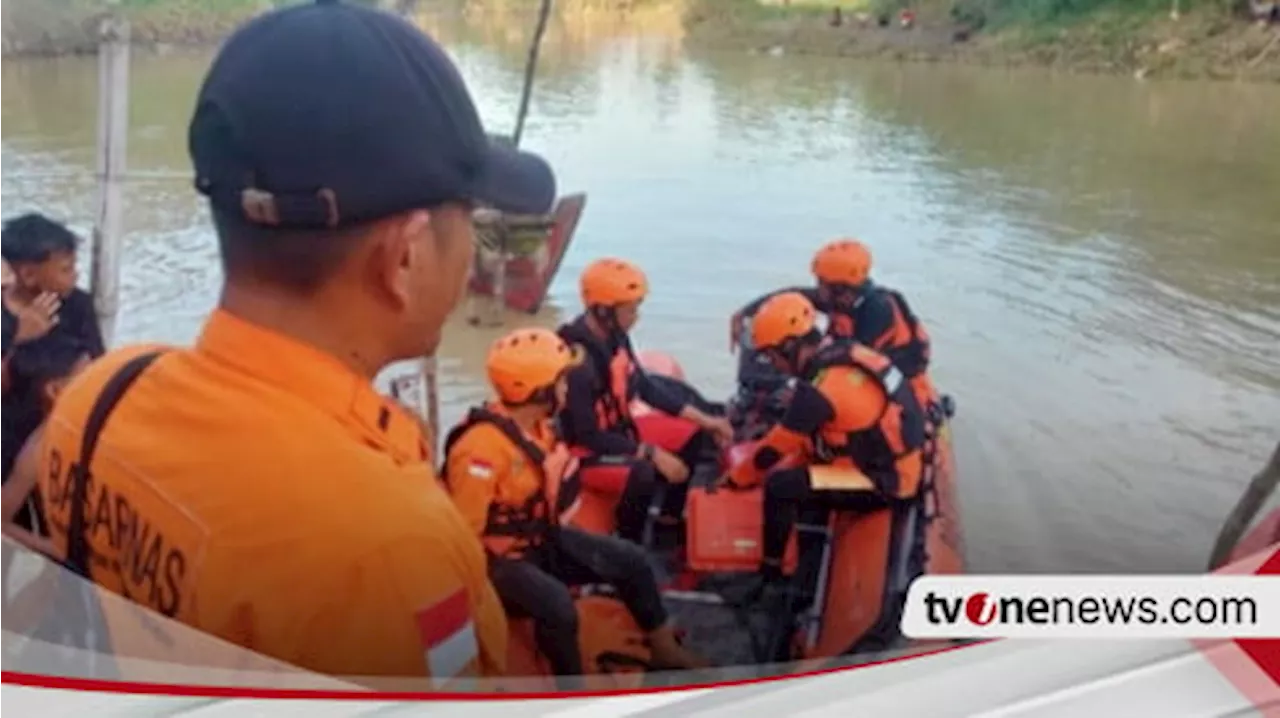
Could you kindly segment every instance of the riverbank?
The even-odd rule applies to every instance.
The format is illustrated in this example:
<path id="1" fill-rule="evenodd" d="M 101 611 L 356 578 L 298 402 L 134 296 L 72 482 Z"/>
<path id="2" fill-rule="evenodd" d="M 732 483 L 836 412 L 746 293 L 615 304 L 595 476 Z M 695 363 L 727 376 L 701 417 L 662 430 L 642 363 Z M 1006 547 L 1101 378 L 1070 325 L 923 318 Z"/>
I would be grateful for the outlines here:
<path id="1" fill-rule="evenodd" d="M 5 0 L 0 9 L 3 26 L 3 56 L 55 56 L 96 53 L 98 23 L 104 14 L 105 3 L 92 0 Z M 119 10 L 129 19 L 134 43 L 141 46 L 202 45 L 217 42 L 243 21 L 274 6 L 273 0 L 123 0 Z"/>
<path id="2" fill-rule="evenodd" d="M 1214 2 L 1181 1 L 1184 10 L 1173 17 L 1169 4 L 1127 0 L 1125 4 L 1093 3 L 1097 9 L 1072 15 L 984 17 L 952 12 L 953 0 L 919 0 L 911 28 L 900 27 L 896 13 L 882 13 L 889 22 L 883 26 L 873 0 L 796 0 L 780 5 L 781 0 L 691 0 L 686 22 L 687 41 L 700 47 L 728 50 L 936 62 L 959 62 L 1006 66 L 1033 65 L 1082 72 L 1131 74 L 1143 78 L 1214 79 L 1280 82 L 1280 25 L 1252 22 Z"/>
<path id="3" fill-rule="evenodd" d="M 683 21 L 685 42 L 700 49 L 1011 66 L 1036 65 L 1072 71 L 1129 74 L 1144 78 L 1215 79 L 1280 82 L 1280 24 L 1251 23 L 1223 7 L 1224 0 L 1178 0 L 1184 10 L 1174 19 L 1165 0 L 1096 1 L 1093 10 L 1048 16 L 998 9 L 1014 5 L 1007 0 L 918 0 L 910 5 L 916 14 L 912 28 L 902 29 L 884 8 L 904 4 L 896 0 L 686 0 Z M 121 10 L 131 22 L 135 44 L 152 47 L 205 45 L 217 42 L 243 21 L 288 0 L 122 0 Z M 98 0 L 7 0 L 3 5 L 3 56 L 86 54 L 96 50 L 96 26 L 104 5 Z M 537 0 L 469 0 L 467 6 L 528 4 L 531 24 Z M 388 7 L 411 8 L 417 3 L 400 0 L 362 0 Z M 645 0 L 609 0 L 619 7 L 632 9 Z M 881 27 L 877 13 L 891 21 Z M 561 15 L 576 9 L 558 6 Z"/>

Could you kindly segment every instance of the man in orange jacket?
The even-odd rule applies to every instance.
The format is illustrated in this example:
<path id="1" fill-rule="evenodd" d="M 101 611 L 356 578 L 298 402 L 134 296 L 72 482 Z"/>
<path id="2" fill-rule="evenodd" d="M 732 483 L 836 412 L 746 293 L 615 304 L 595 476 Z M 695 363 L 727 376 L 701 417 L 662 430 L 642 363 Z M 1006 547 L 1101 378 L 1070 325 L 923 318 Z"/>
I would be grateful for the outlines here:
<path id="1" fill-rule="evenodd" d="M 706 414 L 685 397 L 675 396 L 640 371 L 628 335 L 639 319 L 639 309 L 648 292 L 647 278 L 637 266 L 622 259 L 606 258 L 591 263 L 580 276 L 580 289 L 585 313 L 557 331 L 566 342 L 583 348 L 585 361 L 568 376 L 568 397 L 561 414 L 566 440 L 584 460 L 583 484 L 608 493 L 622 494 L 617 511 L 618 535 L 640 542 L 646 517 L 659 477 L 673 487 L 665 497 L 663 515 L 678 518 L 682 515 L 691 466 L 709 441 L 729 442 L 734 431 L 726 418 Z M 631 404 L 636 397 L 663 413 L 695 422 L 702 429 L 676 452 L 644 441 L 631 414 Z"/>
<path id="2" fill-rule="evenodd" d="M 514 214 L 544 214 L 556 198 L 555 174 L 543 159 L 490 142 L 465 84 L 446 51 L 410 23 L 388 12 L 338 2 L 293 4 L 258 16 L 226 39 L 200 87 L 188 133 L 197 190 L 208 198 L 225 280 L 217 306 L 192 347 L 139 346 L 117 349 L 92 363 L 60 393 L 47 422 L 39 453 L 39 485 L 54 547 L 68 568 L 103 588 L 223 641 L 303 669 L 378 686 L 415 681 L 436 688 L 504 674 L 508 625 L 481 546 L 435 475 L 430 447 L 413 416 L 376 391 L 373 380 L 387 364 L 436 352 L 446 319 L 462 296 L 473 249 L 472 207 L 477 201 Z M 135 641 L 154 647 L 155 623 L 121 615 L 108 626 L 111 643 L 126 655 Z"/>
<path id="3" fill-rule="evenodd" d="M 679 645 L 664 607 L 654 575 L 640 547 L 615 537 L 593 535 L 560 524 L 575 508 L 577 462 L 560 439 L 552 417 L 565 400 L 567 374 L 583 358 L 551 330 L 521 328 L 496 341 L 489 353 L 485 367 L 496 398 L 471 412 L 446 438 L 443 476 L 460 511 L 483 541 L 489 560 L 491 579 L 505 605 L 535 620 L 538 647 L 551 664 L 562 689 L 579 688 L 583 669 L 579 646 L 577 612 L 566 584 L 605 583 L 612 585 L 648 637 L 654 662 L 666 668 L 698 668 L 706 664 Z"/>
<path id="4" fill-rule="evenodd" d="M 757 312 L 752 327 L 752 345 L 788 377 L 793 396 L 782 420 L 761 439 L 753 458 L 730 475 L 730 481 L 741 488 L 758 484 L 764 474 L 764 553 L 761 572 L 769 583 L 780 579 L 783 554 L 799 505 L 812 503 L 827 509 L 861 510 L 881 507 L 888 501 L 914 499 L 918 494 L 924 470 L 926 436 L 924 414 L 901 372 L 882 354 L 850 341 L 823 339 L 815 327 L 816 309 L 799 293 L 782 293 L 766 301 Z M 842 474 L 855 478 L 860 473 L 873 482 L 876 492 L 852 490 L 833 480 Z M 784 458 L 804 454 L 812 460 L 805 468 L 773 470 Z M 818 475 L 817 466 L 845 469 Z M 809 547 L 800 545 L 803 556 Z"/>
<path id="5" fill-rule="evenodd" d="M 744 320 L 753 317 L 766 300 L 785 292 L 801 293 L 818 310 L 828 315 L 827 334 L 832 337 L 850 339 L 886 355 L 907 378 L 923 408 L 927 411 L 940 400 L 927 374 L 931 350 L 930 338 L 922 322 L 912 311 L 902 293 L 875 283 L 871 278 L 872 256 L 865 244 L 853 239 L 838 239 L 826 244 L 815 253 L 811 263 L 811 269 L 818 286 L 783 289 L 758 298 L 734 314 L 731 320 L 731 338 L 734 348 L 738 345 Z"/>

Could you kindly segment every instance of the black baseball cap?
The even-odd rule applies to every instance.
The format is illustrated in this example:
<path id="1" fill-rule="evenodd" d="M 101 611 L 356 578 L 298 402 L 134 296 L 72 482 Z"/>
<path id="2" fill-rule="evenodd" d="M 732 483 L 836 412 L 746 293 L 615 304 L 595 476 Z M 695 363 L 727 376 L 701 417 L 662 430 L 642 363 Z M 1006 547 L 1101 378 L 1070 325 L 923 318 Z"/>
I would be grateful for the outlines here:
<path id="1" fill-rule="evenodd" d="M 544 159 L 487 136 L 463 79 L 451 59 L 437 43 L 408 22 L 389 12 L 327 0 L 270 11 L 243 25 L 224 43 L 201 87 L 189 131 L 189 147 L 196 174 L 196 187 L 216 208 L 255 223 L 284 228 L 345 226 L 450 201 L 470 200 L 510 213 L 539 214 L 549 211 L 557 195 L 554 174 Z"/>

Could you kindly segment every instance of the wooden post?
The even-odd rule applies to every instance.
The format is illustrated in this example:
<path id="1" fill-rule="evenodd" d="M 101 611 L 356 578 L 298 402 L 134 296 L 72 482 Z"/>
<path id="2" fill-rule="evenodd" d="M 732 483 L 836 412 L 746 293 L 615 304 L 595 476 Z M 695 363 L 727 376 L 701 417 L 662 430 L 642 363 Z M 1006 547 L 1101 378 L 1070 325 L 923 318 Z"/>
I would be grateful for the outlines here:
<path id="1" fill-rule="evenodd" d="M 490 306 L 490 315 L 488 326 L 497 327 L 502 325 L 506 306 L 507 270 L 507 265 L 510 259 L 509 246 L 509 229 L 505 214 L 498 223 L 498 261 L 493 280 L 493 297 Z"/>
<path id="2" fill-rule="evenodd" d="M 93 233 L 92 260 L 92 294 L 104 341 L 109 347 L 112 343 L 119 306 L 119 279 L 122 244 L 123 201 L 122 184 L 126 168 L 129 103 L 130 28 L 127 21 L 113 12 L 102 19 L 99 26 L 98 66 L 99 70 L 97 148 L 98 203 Z"/>
<path id="3" fill-rule="evenodd" d="M 437 359 L 435 355 L 425 357 L 422 366 L 422 378 L 426 405 L 425 410 L 427 424 L 430 434 L 428 440 L 432 449 L 433 457 L 440 449 L 439 439 L 440 435 Z M 442 462 L 437 460 L 437 464 Z"/>

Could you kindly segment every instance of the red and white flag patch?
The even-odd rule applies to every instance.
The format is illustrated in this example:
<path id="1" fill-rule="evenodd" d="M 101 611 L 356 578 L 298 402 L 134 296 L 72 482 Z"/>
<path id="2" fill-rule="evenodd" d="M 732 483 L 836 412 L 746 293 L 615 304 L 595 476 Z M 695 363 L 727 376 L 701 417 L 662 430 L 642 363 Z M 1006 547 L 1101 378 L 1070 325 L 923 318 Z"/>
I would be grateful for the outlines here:
<path id="1" fill-rule="evenodd" d="M 468 594 L 464 588 L 459 590 L 430 607 L 420 610 L 415 616 L 424 650 L 424 656 L 430 675 L 435 678 L 452 678 L 465 675 L 475 675 L 479 656 L 479 650 L 474 621 L 471 612 Z"/>
<path id="2" fill-rule="evenodd" d="M 468 474 L 473 477 L 486 480 L 492 479 L 494 474 L 494 468 L 492 464 L 482 459 L 470 459 L 468 462 Z"/>

